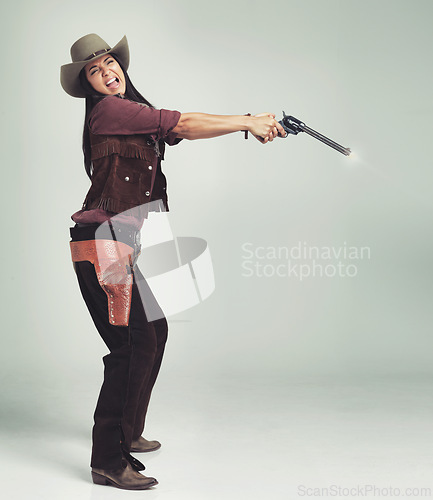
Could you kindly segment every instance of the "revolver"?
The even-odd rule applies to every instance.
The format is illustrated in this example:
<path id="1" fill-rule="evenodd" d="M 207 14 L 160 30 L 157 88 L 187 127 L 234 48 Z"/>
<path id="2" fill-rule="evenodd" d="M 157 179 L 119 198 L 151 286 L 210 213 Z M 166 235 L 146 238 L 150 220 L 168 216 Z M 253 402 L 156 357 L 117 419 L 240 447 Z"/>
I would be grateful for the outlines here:
<path id="1" fill-rule="evenodd" d="M 296 135 L 300 132 L 305 132 L 315 138 L 333 148 L 343 154 L 347 156 L 351 154 L 350 148 L 346 148 L 335 142 L 323 135 L 307 126 L 300 120 L 292 116 L 287 116 L 283 110 L 283 119 L 279 122 L 287 133 L 286 138 L 291 134 Z"/>

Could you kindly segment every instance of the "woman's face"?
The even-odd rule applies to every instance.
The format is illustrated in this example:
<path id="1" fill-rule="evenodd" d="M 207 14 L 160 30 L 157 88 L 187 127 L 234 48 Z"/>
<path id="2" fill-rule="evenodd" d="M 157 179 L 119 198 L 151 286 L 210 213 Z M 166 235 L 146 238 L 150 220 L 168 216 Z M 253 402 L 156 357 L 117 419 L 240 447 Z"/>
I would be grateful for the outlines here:
<path id="1" fill-rule="evenodd" d="M 103 94 L 112 95 L 120 93 L 125 95 L 126 87 L 125 77 L 123 71 L 117 61 L 110 55 L 105 54 L 89 63 L 85 67 L 85 73 L 88 81 L 95 90 Z"/>

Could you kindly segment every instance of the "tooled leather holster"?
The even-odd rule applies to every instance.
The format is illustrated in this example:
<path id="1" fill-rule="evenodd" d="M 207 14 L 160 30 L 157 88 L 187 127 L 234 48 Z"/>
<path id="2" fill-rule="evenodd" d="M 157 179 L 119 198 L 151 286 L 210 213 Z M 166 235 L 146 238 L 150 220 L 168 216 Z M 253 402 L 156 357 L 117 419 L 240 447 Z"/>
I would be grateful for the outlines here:
<path id="1" fill-rule="evenodd" d="M 111 240 L 97 239 L 96 240 L 74 241 L 70 242 L 71 253 L 73 262 L 88 261 L 94 265 L 98 281 L 108 298 L 108 306 L 109 322 L 114 325 L 119 326 L 127 326 L 129 321 L 132 293 L 133 275 L 132 273 L 134 249 L 123 242 Z"/>

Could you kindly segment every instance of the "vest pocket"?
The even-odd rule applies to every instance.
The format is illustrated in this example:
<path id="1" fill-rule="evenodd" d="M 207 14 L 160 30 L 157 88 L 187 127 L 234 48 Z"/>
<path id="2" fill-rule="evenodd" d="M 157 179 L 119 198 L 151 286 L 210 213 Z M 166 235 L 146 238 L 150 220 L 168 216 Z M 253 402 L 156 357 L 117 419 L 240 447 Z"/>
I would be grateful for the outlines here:
<path id="1" fill-rule="evenodd" d="M 112 186 L 110 190 L 112 193 L 111 197 L 117 198 L 124 203 L 131 203 L 137 205 L 144 203 L 140 200 L 144 197 L 142 191 L 150 190 L 150 179 L 146 172 L 143 172 L 142 168 L 139 170 L 130 165 L 117 165 L 113 176 L 112 177 Z"/>

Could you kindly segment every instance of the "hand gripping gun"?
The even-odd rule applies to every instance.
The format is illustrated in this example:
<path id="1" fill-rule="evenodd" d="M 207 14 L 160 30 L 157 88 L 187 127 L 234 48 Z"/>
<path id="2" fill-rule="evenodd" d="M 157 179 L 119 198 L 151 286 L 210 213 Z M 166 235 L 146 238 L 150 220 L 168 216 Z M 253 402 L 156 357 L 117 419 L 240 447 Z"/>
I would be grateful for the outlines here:
<path id="1" fill-rule="evenodd" d="M 350 148 L 346 148 L 328 138 L 307 126 L 300 120 L 292 116 L 287 116 L 283 110 L 283 119 L 279 122 L 287 133 L 286 138 L 291 134 L 296 135 L 300 132 L 305 132 L 315 138 L 333 148 L 343 154 L 347 156 L 351 154 Z"/>

